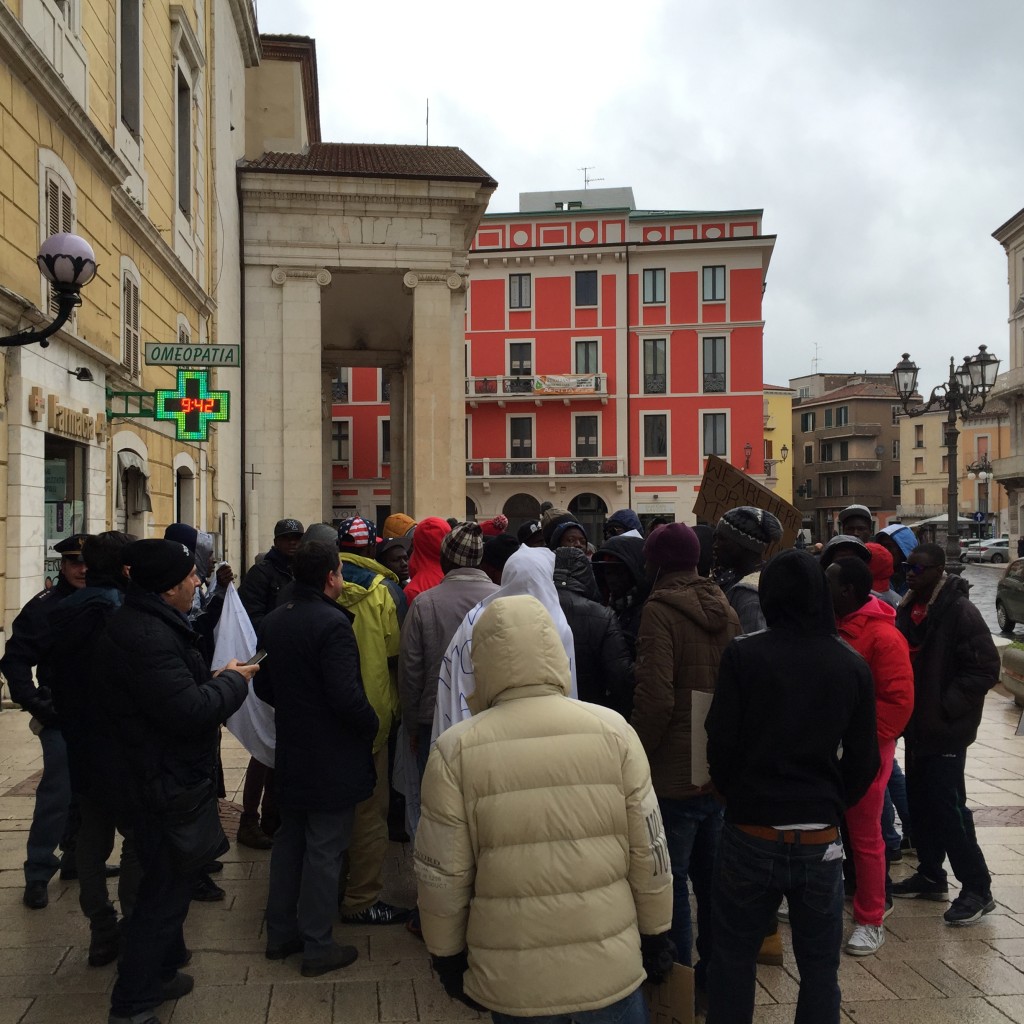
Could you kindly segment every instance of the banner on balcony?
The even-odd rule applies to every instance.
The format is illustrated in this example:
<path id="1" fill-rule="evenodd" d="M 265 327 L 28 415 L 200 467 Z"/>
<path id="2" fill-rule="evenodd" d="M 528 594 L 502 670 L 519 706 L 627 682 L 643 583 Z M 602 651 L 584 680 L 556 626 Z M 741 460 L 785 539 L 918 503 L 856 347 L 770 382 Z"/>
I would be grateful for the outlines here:
<path id="1" fill-rule="evenodd" d="M 780 550 L 793 546 L 802 524 L 802 516 L 797 508 L 723 459 L 712 455 L 707 457 L 705 472 L 693 510 L 699 521 L 715 524 L 726 511 L 739 506 L 751 506 L 769 511 L 779 519 L 783 529 L 783 536 L 780 542 L 767 550 L 766 558 Z"/>
<path id="2" fill-rule="evenodd" d="M 540 394 L 593 394 L 597 392 L 597 377 L 593 375 L 534 375 L 534 392 Z"/>

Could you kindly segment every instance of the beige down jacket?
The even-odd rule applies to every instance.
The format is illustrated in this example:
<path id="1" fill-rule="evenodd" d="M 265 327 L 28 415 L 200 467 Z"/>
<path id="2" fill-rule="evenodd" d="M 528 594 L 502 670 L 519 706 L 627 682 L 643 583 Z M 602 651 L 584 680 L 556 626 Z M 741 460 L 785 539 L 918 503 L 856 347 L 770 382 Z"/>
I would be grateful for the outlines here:
<path id="1" fill-rule="evenodd" d="M 666 932 L 672 917 L 672 879 L 664 832 L 645 754 L 636 734 L 620 715 L 602 707 L 568 699 L 569 665 L 547 610 L 531 596 L 496 599 L 474 626 L 472 657 L 477 689 L 468 701 L 474 716 L 441 734 L 431 754 L 422 786 L 422 816 L 414 849 L 422 927 L 428 950 L 443 957 L 469 949 L 464 991 L 489 1009 L 517 1016 L 553 1015 L 602 1008 L 627 996 L 644 981 L 639 935 Z"/>

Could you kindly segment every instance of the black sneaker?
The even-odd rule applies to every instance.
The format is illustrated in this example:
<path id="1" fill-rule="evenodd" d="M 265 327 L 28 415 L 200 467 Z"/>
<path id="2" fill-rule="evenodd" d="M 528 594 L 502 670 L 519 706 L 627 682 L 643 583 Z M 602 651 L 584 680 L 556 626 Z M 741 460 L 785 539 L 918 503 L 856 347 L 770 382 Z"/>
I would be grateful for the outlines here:
<path id="1" fill-rule="evenodd" d="M 946 923 L 953 926 L 963 926 L 975 923 L 983 916 L 993 911 L 996 906 L 990 892 L 982 893 L 971 892 L 964 890 L 953 901 L 943 916 Z"/>
<path id="2" fill-rule="evenodd" d="M 87 961 L 89 966 L 95 967 L 104 966 L 116 960 L 120 949 L 120 930 L 118 921 L 115 914 L 111 912 L 97 915 L 90 921 L 90 942 Z"/>
<path id="3" fill-rule="evenodd" d="M 194 985 L 194 980 L 192 976 L 179 971 L 169 980 L 161 983 L 161 1002 L 168 1002 L 179 999 L 192 992 Z"/>
<path id="4" fill-rule="evenodd" d="M 894 848 L 890 847 L 886 847 L 886 860 L 888 865 L 902 863 L 903 859 L 903 851 L 898 847 Z"/>
<path id="5" fill-rule="evenodd" d="M 275 946 L 268 945 L 265 950 L 265 955 L 266 959 L 274 961 L 283 960 L 292 955 L 303 951 L 304 947 L 304 941 L 300 938 L 293 938 Z"/>
<path id="6" fill-rule="evenodd" d="M 900 882 L 893 883 L 891 890 L 892 896 L 900 898 L 916 898 L 940 902 L 948 900 L 948 886 L 945 880 L 938 882 L 932 880 L 918 871 L 917 872 L 908 878 Z"/>
<path id="7" fill-rule="evenodd" d="M 191 900 L 202 902 L 216 902 L 224 900 L 226 895 L 225 890 L 217 886 L 207 875 L 201 874 L 194 883 L 191 894 Z"/>
<path id="8" fill-rule="evenodd" d="M 302 977 L 315 977 L 348 966 L 358 958 L 358 952 L 354 946 L 343 946 L 335 944 L 326 954 L 320 957 L 308 959 L 303 959 L 300 970 Z"/>
<path id="9" fill-rule="evenodd" d="M 40 880 L 33 880 L 26 883 L 23 895 L 23 904 L 31 909 L 44 909 L 48 904 L 48 886 L 47 882 Z"/>
<path id="10" fill-rule="evenodd" d="M 342 912 L 340 916 L 343 922 L 349 924 L 389 925 L 402 923 L 408 920 L 412 913 L 412 909 L 396 907 L 383 901 L 379 900 L 371 906 L 355 914 L 346 914 Z"/>

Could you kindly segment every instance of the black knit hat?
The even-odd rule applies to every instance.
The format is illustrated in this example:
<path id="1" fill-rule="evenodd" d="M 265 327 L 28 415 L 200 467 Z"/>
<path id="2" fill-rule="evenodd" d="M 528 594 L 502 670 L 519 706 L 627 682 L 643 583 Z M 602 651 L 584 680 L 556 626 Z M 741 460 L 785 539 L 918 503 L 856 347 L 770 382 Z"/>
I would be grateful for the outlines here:
<path id="1" fill-rule="evenodd" d="M 130 567 L 130 580 L 145 591 L 159 594 L 171 589 L 188 577 L 194 568 L 195 558 L 184 544 L 162 539 L 146 539 L 133 542 L 124 549 L 123 562 Z"/>
<path id="2" fill-rule="evenodd" d="M 741 506 L 727 511 L 721 517 L 716 527 L 716 533 L 729 537 L 739 546 L 747 550 L 762 553 L 772 544 L 781 539 L 783 532 L 780 521 L 771 512 L 752 506 Z"/>

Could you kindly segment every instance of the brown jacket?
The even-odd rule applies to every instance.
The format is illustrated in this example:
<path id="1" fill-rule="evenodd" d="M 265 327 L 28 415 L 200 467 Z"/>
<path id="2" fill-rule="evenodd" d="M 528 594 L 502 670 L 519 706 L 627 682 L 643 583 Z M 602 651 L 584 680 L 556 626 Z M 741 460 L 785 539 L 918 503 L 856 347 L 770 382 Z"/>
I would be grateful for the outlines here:
<path id="1" fill-rule="evenodd" d="M 631 719 L 649 759 L 655 792 L 661 798 L 681 799 L 696 796 L 702 789 L 691 782 L 692 691 L 714 692 L 720 658 L 727 644 L 740 632 L 739 619 L 718 585 L 689 571 L 675 571 L 659 576 L 643 609 L 638 639 L 634 707 Z"/>

